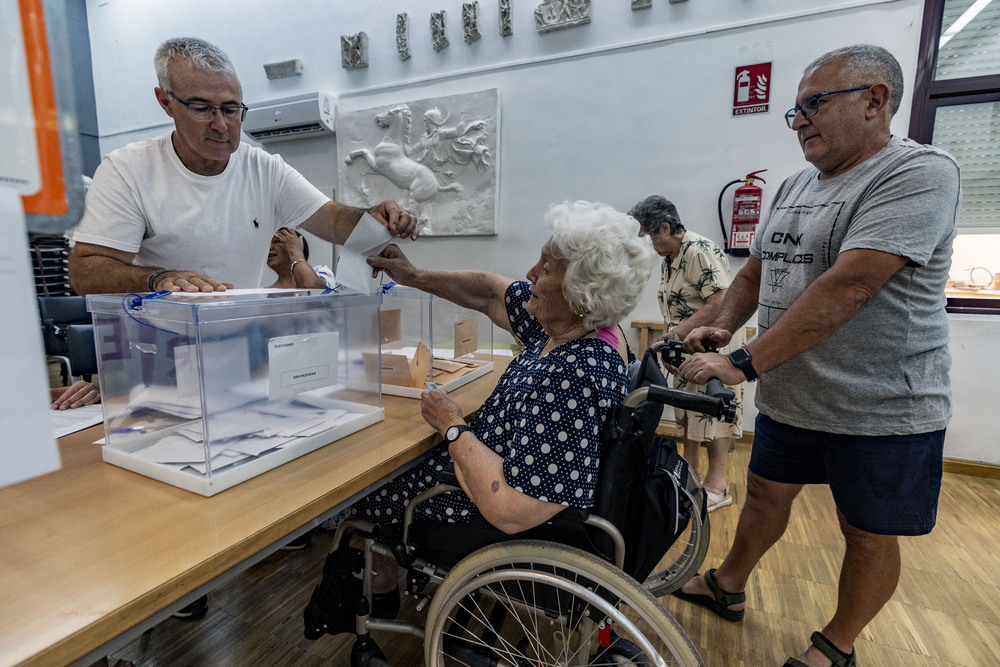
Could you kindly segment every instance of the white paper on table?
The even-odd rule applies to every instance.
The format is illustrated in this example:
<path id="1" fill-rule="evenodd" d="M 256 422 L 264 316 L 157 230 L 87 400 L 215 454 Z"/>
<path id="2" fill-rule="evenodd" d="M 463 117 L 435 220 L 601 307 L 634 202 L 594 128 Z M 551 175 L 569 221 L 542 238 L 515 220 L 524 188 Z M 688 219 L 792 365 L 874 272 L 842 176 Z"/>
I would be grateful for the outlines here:
<path id="1" fill-rule="evenodd" d="M 195 442 L 181 435 L 168 435 L 150 446 L 134 451 L 135 455 L 160 463 L 188 463 L 203 462 L 205 458 L 205 448 L 203 443 Z"/>
<path id="2" fill-rule="evenodd" d="M 7 378 L 0 391 L 3 408 L 0 412 L 0 461 L 0 487 L 59 469 L 60 463 L 58 447 L 54 438 L 49 415 L 50 396 L 48 391 L 44 349 L 42 344 L 33 274 L 26 249 L 27 233 L 21 198 L 14 189 L 0 184 L 0 290 L 4 295 L 5 336 L 0 351 L 0 360 Z"/>
<path id="3" fill-rule="evenodd" d="M 278 448 L 296 439 L 295 438 L 282 436 L 277 436 L 273 437 L 257 437 L 245 438 L 234 443 L 228 443 L 227 452 L 238 452 L 242 454 L 253 456 L 258 456 L 265 451 L 272 449 Z"/>
<path id="4" fill-rule="evenodd" d="M 338 283 L 362 294 L 368 295 L 372 293 L 372 268 L 365 262 L 368 257 L 378 255 L 393 238 L 387 228 L 366 212 L 361 218 L 342 247 L 336 267 L 336 278 Z"/>
<path id="5" fill-rule="evenodd" d="M 283 397 L 290 396 L 303 391 L 331 386 L 337 383 L 339 349 L 339 331 L 277 337 L 268 340 L 269 396 L 272 400 Z"/>
<path id="6" fill-rule="evenodd" d="M 53 423 L 55 437 L 59 438 L 103 422 L 103 408 L 99 403 L 72 409 L 60 410 L 49 409 L 49 413 Z"/>
<path id="7" fill-rule="evenodd" d="M 229 450 L 227 450 L 217 455 L 213 455 L 211 462 L 213 472 L 216 472 L 226 467 L 243 460 L 251 457 L 250 456 Z M 208 467 L 207 463 L 201 462 L 189 463 L 186 467 L 190 467 L 202 474 L 206 474 Z"/>

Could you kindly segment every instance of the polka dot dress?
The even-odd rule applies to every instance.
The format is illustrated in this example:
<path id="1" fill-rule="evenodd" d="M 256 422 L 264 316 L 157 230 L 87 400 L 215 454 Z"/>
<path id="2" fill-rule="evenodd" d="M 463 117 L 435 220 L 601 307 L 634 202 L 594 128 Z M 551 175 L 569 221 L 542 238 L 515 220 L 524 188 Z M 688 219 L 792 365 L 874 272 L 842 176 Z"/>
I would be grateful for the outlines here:
<path id="1" fill-rule="evenodd" d="M 503 458 L 503 472 L 507 483 L 516 490 L 544 501 L 583 508 L 592 506 L 599 463 L 600 429 L 611 407 L 621 402 L 626 395 L 627 369 L 619 353 L 607 343 L 594 337 L 566 342 L 539 359 L 539 355 L 548 338 L 538 322 L 523 310 L 530 294 L 527 282 L 514 282 L 508 288 L 505 297 L 508 316 L 515 334 L 526 345 L 522 353 L 511 362 L 490 397 L 481 407 L 472 426 L 479 440 Z M 408 499 L 437 483 L 437 473 L 452 461 L 443 443 L 417 468 L 397 478 L 355 505 L 354 513 L 377 523 L 401 521 Z M 440 521 L 464 521 L 478 511 L 465 493 L 449 493 L 423 503 L 417 512 Z"/>

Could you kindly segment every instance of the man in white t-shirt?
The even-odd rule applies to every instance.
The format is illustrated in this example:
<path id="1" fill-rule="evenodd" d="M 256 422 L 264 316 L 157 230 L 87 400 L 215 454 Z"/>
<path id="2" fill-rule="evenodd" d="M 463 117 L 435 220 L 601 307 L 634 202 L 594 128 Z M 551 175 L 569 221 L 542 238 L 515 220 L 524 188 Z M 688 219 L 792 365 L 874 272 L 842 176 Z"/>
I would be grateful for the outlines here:
<path id="1" fill-rule="evenodd" d="M 69 261 L 70 282 L 79 294 L 141 292 L 162 290 L 196 292 L 259 287 L 271 239 L 280 227 L 299 227 L 333 243 L 343 243 L 366 210 L 334 203 L 279 157 L 240 141 L 241 124 L 246 111 L 238 75 L 226 53 L 199 38 L 180 38 L 163 42 L 154 59 L 159 84 L 153 91 L 161 107 L 174 121 L 174 130 L 167 135 L 130 144 L 107 155 L 96 172 L 87 197 L 85 213 L 73 236 L 75 245 Z M 370 213 L 387 227 L 394 236 L 417 238 L 416 219 L 390 200 L 371 208 Z"/>

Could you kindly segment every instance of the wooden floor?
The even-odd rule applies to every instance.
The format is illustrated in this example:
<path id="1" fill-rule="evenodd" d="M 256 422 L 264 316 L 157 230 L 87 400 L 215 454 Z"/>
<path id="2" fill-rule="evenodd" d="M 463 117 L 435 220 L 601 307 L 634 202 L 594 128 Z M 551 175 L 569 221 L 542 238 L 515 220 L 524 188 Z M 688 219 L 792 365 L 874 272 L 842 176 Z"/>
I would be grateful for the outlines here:
<path id="1" fill-rule="evenodd" d="M 1000 664 L 1000 481 L 946 472 L 935 531 L 926 537 L 901 539 L 903 569 L 899 587 L 892 599 L 859 639 L 856 647 L 862 667 L 924 667 L 950 665 L 981 667 Z M 208 615 L 197 621 L 169 619 L 116 654 L 142 667 L 187 665 L 280 666 L 347 665 L 352 636 L 324 637 L 311 643 L 302 637 L 302 611 L 319 577 L 331 535 L 317 528 L 312 546 L 298 552 L 278 552 L 210 595 Z M 837 579 L 843 548 L 829 491 L 824 487 L 807 487 L 796 502 L 788 533 L 765 558 L 749 583 L 746 619 L 740 623 L 727 623 L 701 608 L 670 597 L 663 600 L 700 649 L 708 667 L 777 666 L 806 647 L 810 633 L 821 627 L 834 610 Z M 725 554 L 735 528 L 743 492 L 749 446 L 739 444 L 730 458 L 730 479 L 737 503 L 711 514 L 712 542 L 705 566 L 716 566 Z M 375 637 L 395 667 L 422 665 L 421 643 L 412 637 L 382 634 Z M 402 615 L 413 616 L 412 602 L 404 598 Z"/>

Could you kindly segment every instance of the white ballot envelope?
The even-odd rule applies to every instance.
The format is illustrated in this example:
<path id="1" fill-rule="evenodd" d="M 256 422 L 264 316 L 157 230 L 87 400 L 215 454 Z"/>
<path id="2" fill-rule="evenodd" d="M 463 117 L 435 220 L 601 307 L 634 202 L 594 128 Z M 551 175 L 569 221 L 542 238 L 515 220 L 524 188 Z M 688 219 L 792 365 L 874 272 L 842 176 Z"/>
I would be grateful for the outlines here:
<path id="1" fill-rule="evenodd" d="M 365 262 L 368 257 L 378 255 L 392 239 L 387 228 L 366 212 L 362 217 L 343 246 L 337 263 L 336 278 L 338 283 L 362 294 L 368 295 L 372 293 L 371 267 Z"/>

